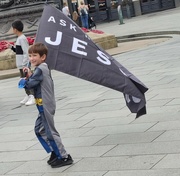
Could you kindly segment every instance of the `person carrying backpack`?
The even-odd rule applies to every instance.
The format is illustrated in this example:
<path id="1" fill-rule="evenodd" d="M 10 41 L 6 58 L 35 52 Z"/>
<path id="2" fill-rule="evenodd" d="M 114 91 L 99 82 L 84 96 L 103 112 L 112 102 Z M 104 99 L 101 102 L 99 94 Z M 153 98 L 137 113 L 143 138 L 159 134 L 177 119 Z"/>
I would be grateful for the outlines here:
<path id="1" fill-rule="evenodd" d="M 79 12 L 82 24 L 82 28 L 83 27 L 87 29 L 89 29 L 88 20 L 88 11 L 89 9 L 87 5 L 86 6 L 82 0 L 80 3 L 80 6 L 78 8 L 78 12 Z"/>

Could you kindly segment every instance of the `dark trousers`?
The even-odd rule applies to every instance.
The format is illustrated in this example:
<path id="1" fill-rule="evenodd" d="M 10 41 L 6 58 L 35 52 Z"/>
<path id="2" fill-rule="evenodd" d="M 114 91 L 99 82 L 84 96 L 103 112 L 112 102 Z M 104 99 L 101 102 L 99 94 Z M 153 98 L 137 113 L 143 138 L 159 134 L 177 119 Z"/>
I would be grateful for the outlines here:
<path id="1" fill-rule="evenodd" d="M 30 95 L 34 95 L 34 94 L 33 90 L 31 90 L 25 89 L 26 94 L 29 96 Z M 23 69 L 19 69 L 20 73 L 20 78 L 24 78 L 25 76 L 25 75 L 23 71 Z"/>

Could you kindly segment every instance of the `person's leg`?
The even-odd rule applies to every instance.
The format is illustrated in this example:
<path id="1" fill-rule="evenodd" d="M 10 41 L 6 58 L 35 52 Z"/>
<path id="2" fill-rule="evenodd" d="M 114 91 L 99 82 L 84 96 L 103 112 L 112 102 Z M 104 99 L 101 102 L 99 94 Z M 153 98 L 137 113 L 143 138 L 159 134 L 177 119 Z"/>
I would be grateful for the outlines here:
<path id="1" fill-rule="evenodd" d="M 86 29 L 90 29 L 89 28 L 88 15 L 87 13 L 84 18 L 85 26 Z"/>
<path id="2" fill-rule="evenodd" d="M 85 21 L 84 16 L 81 15 L 81 19 L 82 27 L 86 28 L 85 27 Z"/>
<path id="3" fill-rule="evenodd" d="M 46 151 L 48 153 L 52 152 L 53 151 L 55 152 L 56 156 L 60 159 L 64 157 L 67 157 L 67 153 L 65 149 L 63 144 L 62 143 L 59 133 L 57 131 L 54 126 L 54 121 L 52 116 L 46 119 L 44 113 L 40 113 L 40 114 L 37 120 L 36 119 L 35 128 L 35 133 L 38 139 L 43 147 Z"/>
<path id="4" fill-rule="evenodd" d="M 43 114 L 42 112 L 41 115 L 41 116 L 44 128 L 45 128 L 45 134 L 43 134 L 45 140 L 46 136 L 47 138 L 47 144 L 50 145 L 50 146 L 57 157 L 56 161 L 50 162 L 51 167 L 56 168 L 54 167 L 59 167 L 72 164 L 74 162 L 69 154 L 68 155 L 65 149 L 60 136 L 58 132 L 55 127 L 54 122 L 54 114 L 52 108 L 50 109 L 45 109 Z M 52 153 L 51 156 L 53 156 Z"/>
<path id="5" fill-rule="evenodd" d="M 29 96 L 26 92 L 26 88 L 25 91 L 26 95 L 23 100 L 20 101 L 20 104 L 24 104 L 28 101 L 29 97 L 27 96 Z M 20 74 L 20 78 L 24 78 L 25 77 L 24 74 L 23 69 L 19 69 Z"/>
<path id="6" fill-rule="evenodd" d="M 34 91 L 32 90 L 25 89 L 25 91 L 28 96 L 29 97 L 27 102 L 24 104 L 27 106 L 35 104 Z"/>
<path id="7" fill-rule="evenodd" d="M 26 94 L 29 96 L 31 93 L 31 91 L 27 89 L 25 89 Z"/>
<path id="8" fill-rule="evenodd" d="M 35 103 L 34 94 L 34 91 L 32 90 L 25 89 L 25 92 L 27 96 L 25 98 L 23 102 L 23 100 L 19 103 L 24 104 L 27 106 L 36 104 Z M 23 77 L 25 77 L 24 73 L 23 72 Z M 27 97 L 28 95 L 28 99 Z"/>
<path id="9" fill-rule="evenodd" d="M 52 150 L 53 152 L 53 150 L 47 138 L 44 125 L 43 124 L 42 118 L 40 114 L 39 115 L 35 123 L 35 126 L 34 130 L 37 137 L 39 141 L 43 147 L 46 151 L 48 153 L 50 153 Z"/>

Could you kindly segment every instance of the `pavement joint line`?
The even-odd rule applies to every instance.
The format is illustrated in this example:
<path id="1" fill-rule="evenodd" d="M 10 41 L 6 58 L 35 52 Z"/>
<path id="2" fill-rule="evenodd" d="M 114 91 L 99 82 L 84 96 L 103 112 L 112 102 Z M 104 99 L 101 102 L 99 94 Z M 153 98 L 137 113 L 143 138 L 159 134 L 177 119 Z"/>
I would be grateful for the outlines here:
<path id="1" fill-rule="evenodd" d="M 168 34 L 175 35 L 180 35 L 180 31 L 160 31 L 156 32 L 153 32 L 141 33 L 126 35 L 122 36 L 118 36 L 116 37 L 117 39 L 130 38 L 139 37 L 144 36 L 148 36 L 163 35 L 170 35 Z"/>
<path id="2" fill-rule="evenodd" d="M 142 40 L 156 39 L 163 38 L 174 38 L 171 36 L 150 36 L 146 37 L 137 37 L 133 38 L 135 37 L 131 38 L 125 38 L 119 39 L 118 37 L 117 42 L 119 43 L 128 42 Z"/>

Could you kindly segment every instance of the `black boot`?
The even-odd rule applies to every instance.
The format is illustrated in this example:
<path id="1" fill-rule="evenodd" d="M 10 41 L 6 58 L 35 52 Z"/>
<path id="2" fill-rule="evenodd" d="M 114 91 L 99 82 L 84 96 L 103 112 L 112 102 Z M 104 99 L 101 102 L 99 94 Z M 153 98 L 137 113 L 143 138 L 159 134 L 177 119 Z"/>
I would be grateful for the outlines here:
<path id="1" fill-rule="evenodd" d="M 59 159 L 58 158 L 53 162 L 51 163 L 51 167 L 54 168 L 62 167 L 63 166 L 70 165 L 74 162 L 73 161 L 72 157 L 68 154 L 68 157 L 67 158 L 63 158 Z"/>
<path id="2" fill-rule="evenodd" d="M 51 155 L 48 161 L 47 162 L 50 166 L 57 158 L 56 154 L 55 154 L 53 150 L 51 153 Z"/>

